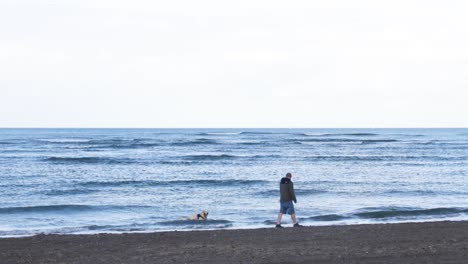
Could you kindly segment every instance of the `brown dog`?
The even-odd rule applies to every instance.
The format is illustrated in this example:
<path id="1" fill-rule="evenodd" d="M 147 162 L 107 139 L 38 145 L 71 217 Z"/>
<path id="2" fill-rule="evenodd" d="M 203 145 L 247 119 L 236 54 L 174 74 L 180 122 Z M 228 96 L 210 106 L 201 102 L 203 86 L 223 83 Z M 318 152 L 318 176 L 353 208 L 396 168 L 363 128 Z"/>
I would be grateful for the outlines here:
<path id="1" fill-rule="evenodd" d="M 186 218 L 186 220 L 207 220 L 208 212 L 209 211 L 203 210 L 201 213 L 197 214 L 191 216 Z"/>

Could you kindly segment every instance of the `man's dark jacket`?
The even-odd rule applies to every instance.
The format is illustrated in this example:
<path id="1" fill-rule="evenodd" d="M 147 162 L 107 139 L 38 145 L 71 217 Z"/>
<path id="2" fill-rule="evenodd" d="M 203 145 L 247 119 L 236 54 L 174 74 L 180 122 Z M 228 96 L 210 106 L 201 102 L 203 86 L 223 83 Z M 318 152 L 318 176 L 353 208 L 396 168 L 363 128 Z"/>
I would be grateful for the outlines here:
<path id="1" fill-rule="evenodd" d="M 293 183 L 290 178 L 285 177 L 281 179 L 280 186 L 280 200 L 281 202 L 294 201 L 295 203 L 297 202 L 294 190 Z"/>

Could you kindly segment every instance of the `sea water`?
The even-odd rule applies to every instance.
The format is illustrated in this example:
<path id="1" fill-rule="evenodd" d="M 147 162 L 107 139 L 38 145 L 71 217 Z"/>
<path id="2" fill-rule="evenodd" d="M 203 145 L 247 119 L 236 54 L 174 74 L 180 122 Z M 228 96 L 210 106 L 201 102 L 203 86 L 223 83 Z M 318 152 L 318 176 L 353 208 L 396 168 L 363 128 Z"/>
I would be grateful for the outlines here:
<path id="1" fill-rule="evenodd" d="M 292 173 L 297 198 L 296 211 L 300 223 L 304 225 L 323 225 L 454 220 L 468 220 L 468 129 L 0 129 L 0 236 L 20 236 L 44 233 L 74 234 L 93 233 L 150 232 L 154 231 L 273 227 L 279 208 L 279 181 L 288 172 Z M 188 221 L 183 218 L 198 213 L 202 210 L 209 210 L 208 221 Z M 291 225 L 291 219 L 287 215 L 283 217 L 283 226 Z"/>

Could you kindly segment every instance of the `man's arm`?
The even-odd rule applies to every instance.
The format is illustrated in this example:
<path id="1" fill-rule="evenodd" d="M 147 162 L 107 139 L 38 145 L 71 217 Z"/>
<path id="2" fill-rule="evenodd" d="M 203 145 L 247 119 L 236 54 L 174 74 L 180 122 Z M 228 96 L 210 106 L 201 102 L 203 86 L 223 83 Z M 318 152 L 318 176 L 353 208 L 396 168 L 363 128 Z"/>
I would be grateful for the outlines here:
<path id="1" fill-rule="evenodd" d="M 294 189 L 292 181 L 291 183 L 290 181 L 289 186 L 290 196 L 294 202 L 295 203 L 297 203 L 297 199 L 296 198 Z"/>

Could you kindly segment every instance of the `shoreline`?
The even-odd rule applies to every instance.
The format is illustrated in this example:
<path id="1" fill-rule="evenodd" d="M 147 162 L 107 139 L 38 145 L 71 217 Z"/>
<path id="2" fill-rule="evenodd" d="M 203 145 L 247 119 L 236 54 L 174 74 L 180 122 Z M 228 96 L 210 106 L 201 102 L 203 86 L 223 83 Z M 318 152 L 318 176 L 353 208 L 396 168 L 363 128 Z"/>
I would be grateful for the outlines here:
<path id="1" fill-rule="evenodd" d="M 462 263 L 468 259 L 468 221 L 443 221 L 437 222 L 371 224 L 332 226 L 309 226 L 293 228 L 286 224 L 284 229 L 269 228 L 179 231 L 112 234 L 107 233 L 88 235 L 40 235 L 25 237 L 0 238 L 0 258 L 3 263 L 390 263 Z"/>

